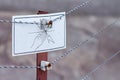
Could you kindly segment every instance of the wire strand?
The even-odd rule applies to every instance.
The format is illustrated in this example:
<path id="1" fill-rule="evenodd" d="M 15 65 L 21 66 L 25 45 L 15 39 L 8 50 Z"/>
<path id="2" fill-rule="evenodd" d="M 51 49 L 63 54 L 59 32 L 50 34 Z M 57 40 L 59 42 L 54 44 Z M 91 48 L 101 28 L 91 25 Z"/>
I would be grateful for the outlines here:
<path id="1" fill-rule="evenodd" d="M 36 68 L 42 68 L 39 66 L 16 66 L 12 65 L 10 66 L 0 66 L 0 69 L 14 69 L 14 68 L 19 69 L 22 68 L 20 69 L 25 69 L 29 68 L 27 69 Z"/>
<path id="2" fill-rule="evenodd" d="M 117 19 L 112 23 L 109 25 L 105 27 L 104 27 L 96 33 L 94 34 L 89 38 L 82 42 L 80 42 L 72 48 L 65 53 L 64 53 L 60 56 L 59 56 L 53 61 L 50 63 L 54 64 L 58 61 L 62 59 L 72 52 L 73 51 L 79 47 L 86 44 L 87 42 L 93 39 L 99 34 L 105 30 L 110 27 L 112 27 L 112 25 L 114 25 L 119 19 L 120 18 Z M 0 66 L 0 68 L 40 68 L 40 66 Z M 67 14 L 69 14 L 81 7 L 87 4 L 91 1 L 93 0 L 89 0 L 85 2 L 81 5 L 79 5 L 67 12 Z M 31 23 L 27 22 L 20 22 L 22 21 L 18 22 L 13 22 L 9 20 L 0 20 L 0 22 L 14 23 L 18 23 L 29 24 L 39 24 L 35 22 L 29 22 Z M 90 75 L 91 74 L 96 71 L 99 67 L 96 69 L 95 67 L 94 71 L 91 72 L 87 75 L 86 76 Z M 107 62 L 105 60 L 104 64 L 105 64 L 110 60 L 108 58 Z M 59 17 L 59 19 L 60 19 L 60 18 Z M 116 55 L 115 54 L 115 56 L 116 56 Z M 112 56 L 112 58 L 113 58 L 113 57 Z M 111 61 L 111 58 L 110 59 Z M 103 64 L 102 63 L 102 65 L 103 65 Z M 101 65 L 100 64 L 100 66 L 101 66 Z"/>
<path id="3" fill-rule="evenodd" d="M 34 21 L 35 22 L 26 22 L 18 21 L 20 22 L 14 21 L 14 22 L 10 20 L 0 19 L 0 23 L 13 23 L 26 24 L 34 24 L 38 25 L 40 24 Z M 40 68 L 40 66 L 0 66 L 0 69 L 6 68 L 4 69 L 12 68 L 10 69 L 15 68 L 24 68 L 22 69 L 31 68 Z M 83 3 L 78 5 L 72 9 L 70 10 L 66 13 L 67 15 L 71 13 L 79 8 L 84 6 L 88 4 L 86 3 L 88 3 L 92 0 L 87 0 L 89 1 L 83 2 Z M 57 20 L 62 18 L 64 15 L 61 15 L 61 16 L 52 20 L 53 22 Z M 57 60 L 59 59 L 58 57 Z M 65 53 L 64 55 L 66 55 Z M 61 57 L 62 57 L 62 56 L 61 55 Z"/>
<path id="4" fill-rule="evenodd" d="M 81 4 L 81 3 L 73 8 L 73 9 L 70 10 L 66 13 L 67 15 L 70 14 L 81 7 L 85 6 L 86 5 L 92 1 L 93 0 L 88 0 L 86 1 Z"/>
<path id="5" fill-rule="evenodd" d="M 85 76 L 80 79 L 81 80 L 85 80 L 91 75 L 94 73 L 103 66 L 105 65 L 115 57 L 120 54 L 120 49 L 110 57 L 106 59 L 103 63 L 99 65 L 91 71 L 85 75 Z"/>
<path id="6" fill-rule="evenodd" d="M 0 23 L 13 23 L 26 24 L 34 24 L 38 25 L 40 24 L 34 21 L 35 22 L 27 22 L 17 21 L 19 22 L 15 21 L 14 22 L 10 20 L 0 19 Z M 83 3 L 76 6 L 72 9 L 65 13 L 68 15 L 69 14 L 70 14 L 81 7 L 82 7 L 86 5 L 91 1 L 93 0 L 86 0 L 88 1 L 84 2 Z M 62 17 L 66 15 L 61 15 L 61 16 L 58 17 L 52 20 L 53 22 L 57 21 L 57 20 L 62 18 Z"/>
<path id="7" fill-rule="evenodd" d="M 86 5 L 92 1 L 93 0 L 88 0 L 82 3 L 83 4 L 80 3 L 72 9 L 66 12 L 66 15 L 69 15 L 70 14 L 81 7 L 85 6 Z M 55 18 L 56 19 L 52 20 L 53 22 L 59 20 L 57 19 L 61 19 L 64 15 L 60 15 L 62 16 Z"/>
<path id="8" fill-rule="evenodd" d="M 113 26 L 111 25 L 113 25 L 119 21 L 119 18 L 117 18 L 114 22 L 109 25 L 104 27 L 100 30 L 92 35 L 91 37 L 87 39 L 82 42 L 78 42 L 77 45 L 76 45 L 65 53 L 64 53 L 56 58 L 55 60 L 50 63 L 54 64 L 62 59 L 67 56 L 72 52 L 78 48 L 84 45 L 88 42 L 95 38 L 97 35 L 101 33 L 105 30 L 111 27 Z"/>
<path id="9" fill-rule="evenodd" d="M 17 21 L 19 22 L 15 21 L 14 22 L 10 20 L 0 19 L 0 23 L 13 23 L 26 24 L 38 24 L 36 25 L 40 24 L 34 21 L 35 22 L 27 22 Z"/>

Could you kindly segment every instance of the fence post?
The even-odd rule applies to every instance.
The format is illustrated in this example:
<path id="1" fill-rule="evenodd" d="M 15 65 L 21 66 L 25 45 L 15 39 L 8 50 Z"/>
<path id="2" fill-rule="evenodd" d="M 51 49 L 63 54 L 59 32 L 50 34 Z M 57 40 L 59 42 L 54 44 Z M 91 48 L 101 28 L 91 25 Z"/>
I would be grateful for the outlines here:
<path id="1" fill-rule="evenodd" d="M 36 66 L 40 66 L 41 61 L 47 61 L 48 57 L 48 52 L 43 52 L 45 53 L 38 53 L 37 56 L 36 62 Z M 36 80 L 47 80 L 47 71 L 42 71 L 41 69 L 37 68 L 36 71 Z M 38 15 L 41 14 L 47 14 L 49 12 L 42 11 L 38 11 L 37 13 Z"/>

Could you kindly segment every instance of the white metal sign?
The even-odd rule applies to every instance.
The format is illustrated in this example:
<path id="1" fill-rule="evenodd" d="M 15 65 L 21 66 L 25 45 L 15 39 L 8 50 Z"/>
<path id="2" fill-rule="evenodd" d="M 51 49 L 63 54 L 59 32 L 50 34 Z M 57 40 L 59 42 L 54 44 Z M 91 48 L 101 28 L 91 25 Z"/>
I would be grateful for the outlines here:
<path id="1" fill-rule="evenodd" d="M 12 55 L 14 56 L 30 54 L 44 52 L 46 52 L 58 50 L 66 48 L 66 19 L 65 12 L 61 12 L 59 13 L 48 14 L 36 15 L 29 15 L 17 16 L 13 16 L 12 19 L 12 23 L 13 21 L 12 26 Z"/>

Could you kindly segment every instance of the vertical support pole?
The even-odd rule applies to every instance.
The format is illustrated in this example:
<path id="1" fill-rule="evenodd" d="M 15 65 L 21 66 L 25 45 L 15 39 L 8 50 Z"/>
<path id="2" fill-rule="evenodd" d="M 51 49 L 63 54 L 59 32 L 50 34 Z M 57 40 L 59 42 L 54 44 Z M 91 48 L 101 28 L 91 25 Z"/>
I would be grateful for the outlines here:
<path id="1" fill-rule="evenodd" d="M 37 68 L 37 80 L 47 80 L 47 71 L 42 71 L 41 69 Z M 40 66 L 40 64 L 42 60 L 47 61 L 48 53 L 49 52 L 44 52 L 46 53 L 41 53 L 37 54 L 37 66 Z"/>
<path id="2" fill-rule="evenodd" d="M 37 56 L 36 62 L 36 66 L 40 66 L 41 64 L 40 65 L 41 61 L 47 61 L 48 57 L 48 52 L 43 52 L 45 53 L 38 53 Z M 37 68 L 36 71 L 36 80 L 47 80 L 47 71 L 42 71 L 41 69 Z M 38 11 L 37 15 L 38 14 L 47 14 L 49 12 L 42 11 Z"/>

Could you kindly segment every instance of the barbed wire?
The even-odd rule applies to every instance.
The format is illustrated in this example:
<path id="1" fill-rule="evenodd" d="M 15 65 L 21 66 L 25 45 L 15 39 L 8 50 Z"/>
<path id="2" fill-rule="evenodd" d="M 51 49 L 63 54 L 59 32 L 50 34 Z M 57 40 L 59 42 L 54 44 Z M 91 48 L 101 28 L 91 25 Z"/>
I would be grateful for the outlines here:
<path id="1" fill-rule="evenodd" d="M 95 33 L 89 38 L 82 42 L 80 42 L 71 49 L 69 50 L 65 53 L 64 53 L 56 58 L 55 60 L 50 63 L 53 65 L 57 62 L 61 60 L 65 57 L 69 55 L 67 54 L 69 54 L 76 49 L 84 45 L 89 41 L 90 41 L 96 37 L 96 36 L 104 31 L 109 28 L 113 26 L 111 25 L 113 25 L 118 22 L 118 21 L 120 18 L 117 18 L 114 22 L 109 25 L 104 27 L 97 32 Z M 24 68 L 22 69 L 31 68 L 42 68 L 39 66 L 0 66 L 0 69 L 2 69 L 6 68 L 4 69 L 9 68 Z M 106 63 L 105 61 L 104 65 Z M 108 59 L 109 59 L 109 58 L 108 57 Z"/>
<path id="2" fill-rule="evenodd" d="M 38 24 L 36 25 L 40 24 L 36 22 L 26 22 L 18 21 L 20 22 L 14 21 L 14 22 L 10 20 L 2 19 L 0 19 L 0 23 L 13 23 L 26 24 Z"/>
<path id="3" fill-rule="evenodd" d="M 34 21 L 35 22 L 26 22 L 18 21 L 20 22 L 14 21 L 14 22 L 10 20 L 2 19 L 0 19 L 0 23 L 13 23 L 26 24 L 34 24 L 38 25 L 40 24 Z M 13 66 L 0 66 L 0 68 L 3 68 L 1 69 L 6 68 L 6 69 L 9 68 L 40 68 L 40 66 L 15 66 L 11 65 Z M 85 2 L 83 2 L 83 3 L 76 6 L 72 9 L 65 13 L 67 14 L 67 15 L 71 13 L 81 7 L 82 7 L 86 5 L 91 1 L 93 0 L 89 0 Z M 54 19 L 53 18 L 53 22 L 57 20 L 62 18 L 64 15 L 61 15 L 61 16 Z"/>
<path id="4" fill-rule="evenodd" d="M 66 15 L 69 15 L 70 14 L 81 7 L 85 6 L 86 5 L 92 1 L 93 0 L 88 0 L 84 2 L 81 4 L 80 2 L 80 4 L 76 6 L 72 9 L 66 12 Z M 56 19 L 52 20 L 53 22 L 59 20 L 57 19 L 61 19 L 64 15 L 59 16 L 61 17 L 55 18 Z"/>
<path id="5" fill-rule="evenodd" d="M 85 80 L 91 75 L 97 71 L 98 69 L 102 69 L 100 68 L 102 67 L 110 61 L 115 57 L 120 54 L 120 49 L 110 57 L 106 59 L 103 63 L 99 65 L 91 71 L 81 78 L 80 80 Z"/>
<path id="6" fill-rule="evenodd" d="M 39 25 L 39 23 L 35 21 L 33 22 L 27 22 L 17 21 L 13 21 L 4 19 L 0 19 L 0 23 L 13 23 L 26 24 L 34 24 Z M 66 11 L 66 15 L 67 15 L 70 14 L 81 7 L 82 7 L 86 5 L 91 1 L 93 0 L 88 0 L 84 2 L 83 3 L 76 6 L 72 9 L 67 12 Z M 58 21 L 56 20 L 63 18 L 61 17 L 66 16 L 64 15 L 62 15 L 52 20 L 52 22 Z"/>
<path id="7" fill-rule="evenodd" d="M 81 7 L 85 6 L 86 5 L 92 1 L 93 0 L 88 0 L 86 1 L 81 4 L 81 3 L 72 9 L 70 10 L 66 13 L 67 15 L 70 14 Z"/>
<path id="8" fill-rule="evenodd" d="M 99 34 L 103 32 L 105 30 L 111 27 L 112 27 L 113 24 L 114 26 L 115 22 L 116 24 L 119 19 L 118 17 L 114 22 L 109 25 L 104 27 L 97 32 L 95 33 L 89 38 L 81 42 L 79 42 L 72 48 L 65 53 L 64 53 L 56 58 L 55 60 L 50 63 L 54 64 L 68 55 L 73 51 L 79 47 L 83 46 L 84 45 L 89 41 L 93 39 Z"/>
<path id="9" fill-rule="evenodd" d="M 15 69 L 23 68 L 21 69 L 31 68 L 29 69 L 34 68 L 42 68 L 39 66 L 16 66 L 13 65 L 9 66 L 0 66 L 0 69 L 6 69 L 11 68 L 12 69 L 17 68 Z"/>
<path id="10" fill-rule="evenodd" d="M 65 57 L 73 51 L 79 47 L 84 45 L 89 41 L 93 39 L 99 34 L 103 32 L 105 30 L 110 27 L 112 27 L 112 25 L 114 25 L 119 19 L 120 18 L 117 19 L 112 23 L 109 25 L 105 27 L 104 27 L 96 33 L 95 33 L 89 38 L 82 42 L 80 42 L 72 48 L 65 53 L 64 53 L 56 58 L 55 60 L 50 63 L 53 65 L 57 62 Z M 95 72 L 101 67 L 107 63 L 116 56 L 120 53 L 120 50 L 117 52 L 112 56 L 104 61 L 102 64 L 98 65 L 98 67 L 97 67 L 87 74 L 82 78 L 80 79 L 83 80 L 88 79 L 86 78 Z M 36 68 L 42 68 L 39 66 L 15 66 L 11 65 L 13 66 L 0 66 L 0 69 L 6 69 L 11 68 L 12 69 L 16 68 L 17 69 L 21 68 L 24 69 L 29 68 L 27 69 Z M 20 22 L 22 21 L 18 22 L 13 22 L 9 20 L 4 20 L 0 19 L 0 22 L 10 23 L 14 23 L 29 24 L 39 24 L 35 22 Z M 89 0 L 85 2 L 80 5 L 77 6 L 66 13 L 67 14 L 69 14 L 81 7 L 86 5 L 87 4 L 91 1 L 93 0 Z M 61 16 L 53 20 L 54 21 L 58 20 L 56 19 L 61 19 L 64 15 Z"/>

